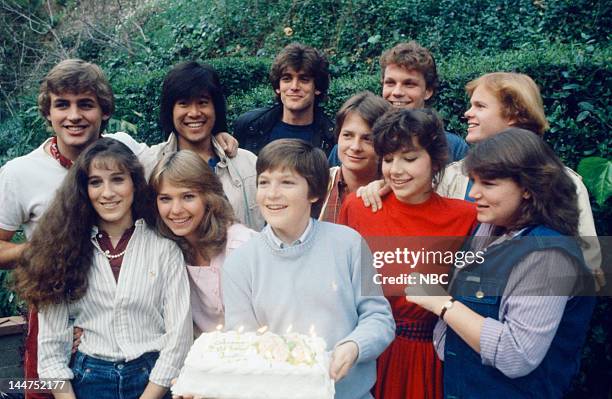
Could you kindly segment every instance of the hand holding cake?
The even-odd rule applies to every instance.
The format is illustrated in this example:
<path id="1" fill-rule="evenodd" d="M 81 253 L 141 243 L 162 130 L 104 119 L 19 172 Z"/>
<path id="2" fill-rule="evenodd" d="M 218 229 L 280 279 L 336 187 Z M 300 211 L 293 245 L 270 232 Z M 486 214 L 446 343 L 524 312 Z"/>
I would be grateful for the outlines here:
<path id="1" fill-rule="evenodd" d="M 349 341 L 341 344 L 336 347 L 332 355 L 329 374 L 332 379 L 337 382 L 346 376 L 358 357 L 359 351 L 357 344 L 353 341 Z"/>

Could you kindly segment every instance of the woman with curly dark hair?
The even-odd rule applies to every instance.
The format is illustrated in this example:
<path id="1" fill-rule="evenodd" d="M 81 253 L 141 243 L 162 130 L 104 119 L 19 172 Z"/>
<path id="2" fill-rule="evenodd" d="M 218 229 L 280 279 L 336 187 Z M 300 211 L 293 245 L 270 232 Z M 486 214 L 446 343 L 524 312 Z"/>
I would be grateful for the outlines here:
<path id="1" fill-rule="evenodd" d="M 517 128 L 509 128 L 482 142 L 472 149 L 465 160 L 465 171 L 473 181 L 470 194 L 477 206 L 479 226 L 469 244 L 472 252 L 481 252 L 482 258 L 456 269 L 447 294 L 441 287 L 407 287 L 408 299 L 440 316 L 434 334 L 434 344 L 440 358 L 444 360 L 444 392 L 446 396 L 476 398 L 501 397 L 524 398 L 531 397 L 562 398 L 579 368 L 581 352 L 594 303 L 594 283 L 586 266 L 577 240 L 579 212 L 575 185 L 565 168 L 549 146 L 538 136 L 529 131 Z"/>
<path id="2" fill-rule="evenodd" d="M 165 396 L 171 380 L 177 376 L 191 341 L 191 318 L 188 296 L 189 289 L 181 251 L 172 241 L 162 238 L 144 222 L 149 196 L 141 165 L 127 146 L 113 139 L 101 138 L 86 149 L 78 158 L 60 187 L 53 202 L 43 217 L 15 273 L 15 286 L 22 298 L 39 308 L 39 357 L 38 370 L 41 378 L 69 380 L 71 389 L 56 393 L 56 397 L 79 397 L 116 398 L 119 392 L 125 398 L 159 398 Z M 81 341 L 72 363 L 70 364 L 73 328 L 77 326 L 83 330 Z"/>
<path id="3" fill-rule="evenodd" d="M 182 249 L 185 256 L 191 289 L 191 305 L 196 333 L 213 331 L 217 326 L 224 323 L 224 308 L 221 293 L 221 271 L 226 255 L 250 239 L 256 232 L 236 222 L 232 207 L 225 195 L 221 181 L 205 161 L 192 151 L 182 150 L 168 155 L 157 164 L 150 177 L 150 184 L 156 195 L 155 205 L 158 231 L 163 235 L 176 241 Z"/>

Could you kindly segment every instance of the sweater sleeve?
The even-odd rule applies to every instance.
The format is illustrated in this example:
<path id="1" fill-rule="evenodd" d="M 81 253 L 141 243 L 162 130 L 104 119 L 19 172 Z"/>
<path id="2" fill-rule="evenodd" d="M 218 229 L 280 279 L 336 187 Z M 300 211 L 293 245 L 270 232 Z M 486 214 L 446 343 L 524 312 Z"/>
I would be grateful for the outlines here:
<path id="1" fill-rule="evenodd" d="M 360 240 L 353 248 L 352 277 L 352 286 L 358 317 L 357 327 L 347 336 L 335 345 L 337 346 L 348 341 L 352 341 L 356 343 L 359 349 L 357 363 L 373 361 L 382 353 L 395 337 L 395 325 L 389 303 L 382 293 L 381 287 L 373 282 L 374 269 L 372 265 L 372 255 L 364 240 Z"/>
<path id="2" fill-rule="evenodd" d="M 253 331 L 259 328 L 260 326 L 256 318 L 252 303 L 252 290 L 249 280 L 250 272 L 248 259 L 254 257 L 248 257 L 243 248 L 239 248 L 231 253 L 226 259 L 222 269 L 222 286 L 223 298 L 225 309 L 225 329 L 228 330 L 236 329 L 242 326 L 248 331 Z"/>

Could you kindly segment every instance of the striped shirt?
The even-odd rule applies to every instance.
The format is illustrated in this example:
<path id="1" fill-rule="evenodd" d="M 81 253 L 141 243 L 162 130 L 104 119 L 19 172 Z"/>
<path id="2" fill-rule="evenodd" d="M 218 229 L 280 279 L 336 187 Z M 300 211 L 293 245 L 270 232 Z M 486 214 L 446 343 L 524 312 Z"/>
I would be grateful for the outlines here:
<path id="1" fill-rule="evenodd" d="M 40 329 L 38 337 L 38 371 L 41 378 L 72 379 L 74 375 L 68 365 L 71 354 L 73 326 L 78 326 L 84 329 L 79 350 L 87 355 L 104 360 L 116 362 L 133 360 L 148 352 L 160 352 L 159 357 L 149 377 L 151 382 L 168 387 L 172 379 L 177 377 L 191 343 L 193 335 L 189 296 L 189 285 L 183 257 L 179 247 L 173 242 L 160 236 L 139 219 L 124 256 L 118 283 L 114 278 L 108 261 L 93 238 L 99 232 L 94 227 L 91 238 L 95 248 L 92 265 L 88 277 L 88 288 L 86 294 L 76 302 L 51 305 L 39 310 Z"/>
<path id="2" fill-rule="evenodd" d="M 501 299 L 498 320 L 491 318 L 485 318 L 480 334 L 480 355 L 483 365 L 494 367 L 510 378 L 515 378 L 529 374 L 540 364 L 546 354 L 555 335 L 570 296 L 562 296 L 561 292 L 570 294 L 573 290 L 574 286 L 568 283 L 574 279 L 562 277 L 575 276 L 577 271 L 576 266 L 571 258 L 562 251 L 551 249 L 543 251 L 532 252 L 513 268 Z M 440 359 L 444 360 L 445 337 L 447 324 L 439 319 L 434 331 L 434 346 Z M 483 236 L 482 232 L 490 226 L 483 223 L 475 235 Z M 550 281 L 567 281 L 569 286 L 562 287 Z M 512 236 L 508 235 L 494 242 L 497 243 Z M 471 248 L 477 250 L 481 248 Z"/>

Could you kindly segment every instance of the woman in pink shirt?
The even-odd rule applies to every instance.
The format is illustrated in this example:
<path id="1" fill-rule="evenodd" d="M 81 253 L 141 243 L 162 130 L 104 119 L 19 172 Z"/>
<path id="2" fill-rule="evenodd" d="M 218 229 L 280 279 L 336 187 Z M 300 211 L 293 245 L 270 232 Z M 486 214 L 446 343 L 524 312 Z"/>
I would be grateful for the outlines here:
<path id="1" fill-rule="evenodd" d="M 221 268 L 227 254 L 250 239 L 256 232 L 236 222 L 232 208 L 225 196 L 221 182 L 209 165 L 193 152 L 184 150 L 167 155 L 158 163 L 151 174 L 150 185 L 156 194 L 157 228 L 161 234 L 176 241 L 181 248 L 186 259 L 191 291 L 191 302 L 195 334 L 214 330 L 218 325 L 224 324 L 224 310 L 221 289 Z"/>

